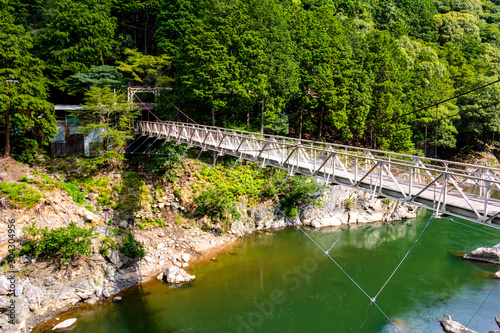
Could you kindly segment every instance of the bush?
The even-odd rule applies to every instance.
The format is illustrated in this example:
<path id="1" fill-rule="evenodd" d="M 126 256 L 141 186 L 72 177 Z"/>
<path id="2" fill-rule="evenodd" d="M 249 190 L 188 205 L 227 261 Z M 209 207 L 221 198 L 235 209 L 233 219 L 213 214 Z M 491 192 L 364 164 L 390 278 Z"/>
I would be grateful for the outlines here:
<path id="1" fill-rule="evenodd" d="M 132 233 L 128 233 L 124 239 L 120 250 L 124 255 L 129 257 L 133 259 L 140 259 L 144 257 L 146 253 L 143 244 L 142 244 L 138 241 L 137 241 Z"/>
<path id="2" fill-rule="evenodd" d="M 151 151 L 153 152 L 145 157 L 145 168 L 149 171 L 153 173 L 163 174 L 164 178 L 169 181 L 172 182 L 176 180 L 180 169 L 184 166 L 183 159 L 186 154 L 188 147 L 184 145 L 179 145 L 173 142 L 167 142 L 161 148 Z"/>
<path id="3" fill-rule="evenodd" d="M 38 203 L 39 203 L 42 195 L 39 191 L 24 183 L 12 182 L 4 182 L 0 184 L 0 192 L 6 194 L 6 197 L 10 204 L 17 208 L 27 208 L 29 209 L 33 207 Z"/>
<path id="4" fill-rule="evenodd" d="M 211 220 L 226 223 L 232 220 L 238 220 L 242 215 L 238 212 L 234 203 L 231 199 L 222 192 L 218 191 L 215 187 L 211 186 L 205 190 L 199 195 L 195 199 L 199 207 L 200 213 L 209 217 Z"/>
<path id="5" fill-rule="evenodd" d="M 312 199 L 311 195 L 319 191 L 320 185 L 304 176 L 296 176 L 287 180 L 284 184 L 282 191 L 283 194 L 279 196 L 279 202 L 284 213 L 291 218 L 298 215 L 299 207 L 309 203 L 314 203 L 317 199 Z"/>
<path id="6" fill-rule="evenodd" d="M 61 227 L 49 230 L 47 227 L 43 228 L 37 228 L 35 223 L 25 228 L 26 238 L 22 246 L 21 253 L 22 255 L 26 254 L 43 258 L 50 258 L 59 259 L 63 262 L 83 256 L 89 257 L 91 253 L 91 239 L 95 237 L 93 229 L 77 227 L 73 221 L 66 227 Z"/>

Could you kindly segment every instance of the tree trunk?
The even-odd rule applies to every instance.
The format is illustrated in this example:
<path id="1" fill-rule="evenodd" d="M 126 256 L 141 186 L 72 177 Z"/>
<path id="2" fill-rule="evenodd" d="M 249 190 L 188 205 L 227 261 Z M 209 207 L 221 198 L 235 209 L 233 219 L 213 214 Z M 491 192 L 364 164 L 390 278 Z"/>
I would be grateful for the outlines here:
<path id="1" fill-rule="evenodd" d="M 10 116 L 10 110 L 7 108 L 5 115 L 5 145 L 4 158 L 6 158 L 10 157 L 10 128 L 9 124 Z"/>
<path id="2" fill-rule="evenodd" d="M 212 114 L 212 126 L 215 126 L 215 110 L 213 106 L 211 110 Z"/>
<path id="3" fill-rule="evenodd" d="M 250 125 L 250 112 L 251 111 L 247 110 L 246 119 L 246 123 L 247 129 Z"/>
<path id="4" fill-rule="evenodd" d="M 302 139 L 302 135 L 303 121 L 303 108 L 301 108 L 300 111 L 299 128 L 299 139 Z"/>
<path id="5" fill-rule="evenodd" d="M 261 121 L 260 132 L 261 136 L 263 134 L 264 126 L 264 118 L 265 104 L 265 100 L 262 101 L 261 116 Z"/>
<path id="6" fill-rule="evenodd" d="M 324 114 L 323 113 L 323 109 L 322 107 L 320 114 L 320 120 L 319 129 L 318 138 L 321 138 L 322 137 L 323 123 Z"/>

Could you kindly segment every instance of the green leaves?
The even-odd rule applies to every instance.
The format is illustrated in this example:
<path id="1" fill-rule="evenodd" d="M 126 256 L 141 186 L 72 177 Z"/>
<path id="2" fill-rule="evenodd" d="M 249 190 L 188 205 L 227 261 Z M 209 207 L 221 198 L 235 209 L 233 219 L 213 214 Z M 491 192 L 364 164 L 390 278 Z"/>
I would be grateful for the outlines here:
<path id="1" fill-rule="evenodd" d="M 26 238 L 22 245 L 21 255 L 30 255 L 46 259 L 56 259 L 64 262 L 84 256 L 88 257 L 91 253 L 91 240 L 95 237 L 93 229 L 78 227 L 73 221 L 66 227 L 61 227 L 49 230 L 46 226 L 44 229 L 36 227 L 35 223 L 25 228 Z"/>

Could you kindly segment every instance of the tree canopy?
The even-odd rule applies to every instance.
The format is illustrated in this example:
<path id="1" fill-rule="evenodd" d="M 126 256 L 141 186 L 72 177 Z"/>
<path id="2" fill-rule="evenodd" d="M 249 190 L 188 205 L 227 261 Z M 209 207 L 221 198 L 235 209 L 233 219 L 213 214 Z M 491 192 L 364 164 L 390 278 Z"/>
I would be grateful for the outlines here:
<path id="1" fill-rule="evenodd" d="M 424 154 L 437 151 L 450 155 L 473 149 L 484 149 L 496 145 L 500 123 L 493 108 L 486 107 L 497 102 L 496 85 L 432 107 L 425 107 L 496 80 L 500 73 L 500 5 L 499 1 L 461 0 L 245 0 L 140 0 L 93 0 L 13 1 L 0 0 L 2 11 L 2 101 L 3 121 L 16 127 L 36 128 L 48 137 L 53 127 L 48 102 L 82 104 L 91 94 L 108 89 L 121 93 L 130 85 L 170 87 L 168 104 L 161 96 L 157 101 L 156 114 L 172 120 L 178 113 L 170 102 L 200 123 L 385 149 Z M 14 96 L 32 96 L 22 99 L 24 104 Z M 36 118 L 43 113 L 48 116 Z"/>

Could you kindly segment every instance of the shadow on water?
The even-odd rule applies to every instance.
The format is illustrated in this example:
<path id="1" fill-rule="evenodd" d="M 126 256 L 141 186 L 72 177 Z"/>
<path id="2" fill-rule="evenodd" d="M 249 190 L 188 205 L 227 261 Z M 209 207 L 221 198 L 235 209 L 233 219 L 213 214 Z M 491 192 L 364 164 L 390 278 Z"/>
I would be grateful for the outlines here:
<path id="1" fill-rule="evenodd" d="M 78 319 L 75 325 L 71 328 L 71 332 L 81 332 L 106 333 L 120 332 L 120 333 L 153 332 L 172 333 L 178 331 L 178 328 L 171 327 L 166 323 L 159 321 L 157 317 L 158 307 L 151 305 L 149 297 L 152 291 L 144 290 L 142 284 L 131 288 L 115 296 L 122 296 L 122 301 L 116 302 L 112 301 L 113 297 L 96 305 L 89 305 L 83 304 L 60 315 L 58 315 L 59 321 L 52 319 L 40 324 L 31 331 L 34 333 L 45 333 L 52 332 L 52 327 L 66 319 L 73 318 Z"/>

